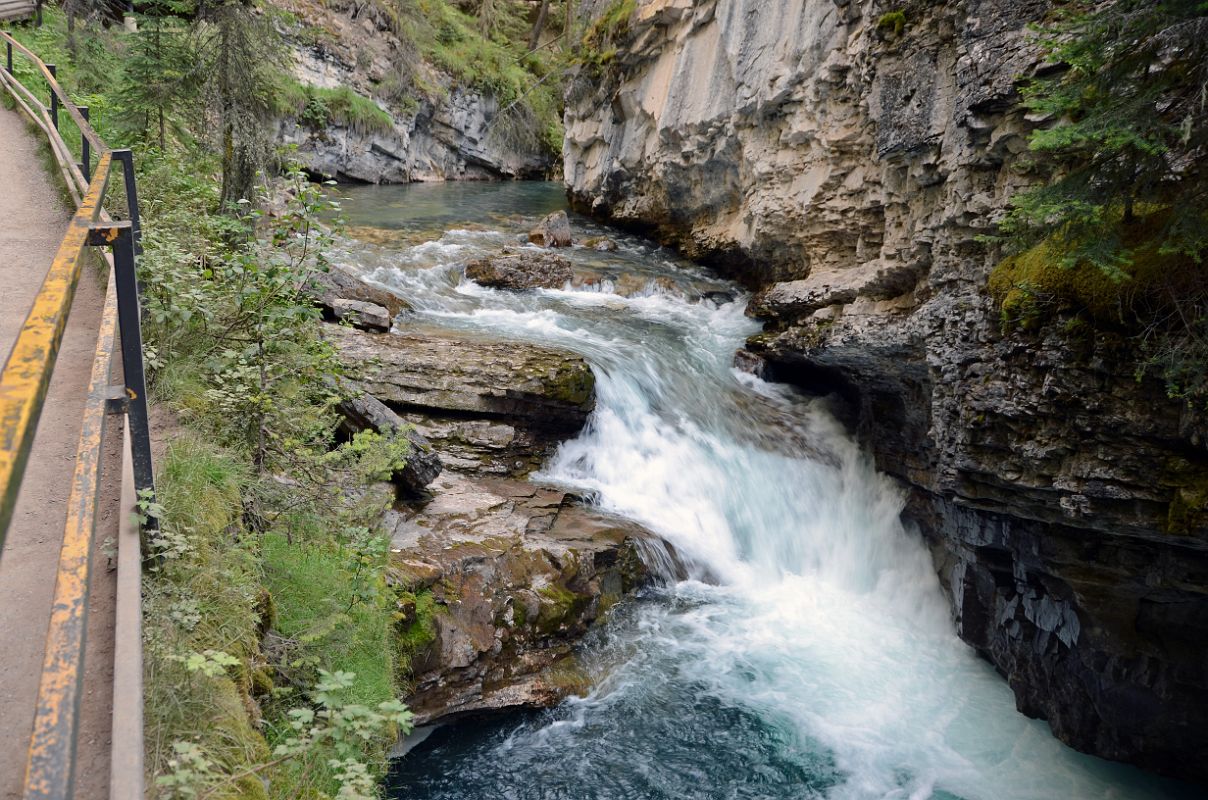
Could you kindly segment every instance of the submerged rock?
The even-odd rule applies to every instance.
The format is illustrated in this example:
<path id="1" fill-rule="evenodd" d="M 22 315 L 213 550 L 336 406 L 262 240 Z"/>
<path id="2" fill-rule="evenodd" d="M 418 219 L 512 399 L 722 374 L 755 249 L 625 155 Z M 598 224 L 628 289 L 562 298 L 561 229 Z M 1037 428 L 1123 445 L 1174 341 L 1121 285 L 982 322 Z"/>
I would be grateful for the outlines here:
<path id="1" fill-rule="evenodd" d="M 561 288 L 571 281 L 573 274 L 571 261 L 551 253 L 535 251 L 530 248 L 521 252 L 506 250 L 497 255 L 490 256 L 470 262 L 466 268 L 466 277 L 481 285 L 493 288 L 516 290 L 543 288 Z"/>
<path id="2" fill-rule="evenodd" d="M 529 242 L 545 247 L 570 247 L 573 243 L 571 228 L 568 216 L 565 211 L 559 211 L 546 216 L 529 234 Z"/>
<path id="3" fill-rule="evenodd" d="M 583 507 L 565 492 L 511 479 L 477 479 L 446 473 L 434 485 L 437 497 L 428 504 L 392 514 L 391 582 L 401 602 L 400 640 L 410 656 L 415 691 L 406 700 L 420 725 L 469 714 L 550 707 L 567 696 L 589 689 L 589 680 L 577 662 L 573 648 L 582 635 L 624 597 L 653 579 L 640 554 L 642 548 L 661 547 L 656 538 L 635 524 Z"/>

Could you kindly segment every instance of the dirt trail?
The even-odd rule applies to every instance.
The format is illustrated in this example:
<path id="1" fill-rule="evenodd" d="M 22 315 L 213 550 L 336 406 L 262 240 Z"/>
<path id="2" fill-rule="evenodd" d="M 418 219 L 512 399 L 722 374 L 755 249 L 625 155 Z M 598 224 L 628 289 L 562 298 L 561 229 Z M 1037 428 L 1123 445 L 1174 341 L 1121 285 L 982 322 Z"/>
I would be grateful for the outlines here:
<path id="1" fill-rule="evenodd" d="M 0 749 L 0 800 L 20 799 L 26 758 L 66 511 L 66 503 L 104 298 L 105 279 L 98 259 L 88 261 L 82 275 L 14 514 L 0 558 L 0 735 L 6 746 Z M 28 129 L 20 113 L 0 107 L 0 288 L 0 349 L 6 357 L 51 263 L 70 216 L 59 191 L 46 172 L 39 140 Z M 111 704 L 113 575 L 106 568 L 104 555 L 94 557 L 84 694 L 81 704 L 81 733 L 78 746 L 76 799 L 105 798 L 108 781 L 109 718 Z M 97 539 L 102 542 L 116 527 L 115 503 L 101 503 Z"/>

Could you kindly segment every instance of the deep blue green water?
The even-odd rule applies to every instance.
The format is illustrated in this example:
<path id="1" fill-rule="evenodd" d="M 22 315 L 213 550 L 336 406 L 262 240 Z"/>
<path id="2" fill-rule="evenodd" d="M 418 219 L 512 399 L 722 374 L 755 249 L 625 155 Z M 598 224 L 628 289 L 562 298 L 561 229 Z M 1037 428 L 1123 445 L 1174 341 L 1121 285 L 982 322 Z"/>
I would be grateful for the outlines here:
<path id="1" fill-rule="evenodd" d="M 423 322 L 571 348 L 588 358 L 598 377 L 598 407 L 586 431 L 562 447 L 537 478 L 590 493 L 608 510 L 637 520 L 669 540 L 693 567 L 697 580 L 680 581 L 623 606 L 582 648 L 597 688 L 548 712 L 460 724 L 439 730 L 398 762 L 388 789 L 397 800 L 638 800 L 642 798 L 825 798 L 829 800 L 1146 800 L 1193 796 L 1190 791 L 1131 769 L 1078 754 L 1053 739 L 1046 724 L 1019 715 L 1004 680 L 957 638 L 929 556 L 918 534 L 901 525 L 901 489 L 879 473 L 819 403 L 732 369 L 733 353 L 759 326 L 743 315 L 743 295 L 660 247 L 575 218 L 579 236 L 608 234 L 620 243 L 615 254 L 576 248 L 567 254 L 585 280 L 557 291 L 501 293 L 462 281 L 462 267 L 468 259 L 521 242 L 535 219 L 564 204 L 560 186 L 512 183 L 366 188 L 346 191 L 344 213 L 350 223 L 375 230 L 336 249 L 335 256 L 405 295 Z M 707 292 L 728 287 L 735 303 Z"/>

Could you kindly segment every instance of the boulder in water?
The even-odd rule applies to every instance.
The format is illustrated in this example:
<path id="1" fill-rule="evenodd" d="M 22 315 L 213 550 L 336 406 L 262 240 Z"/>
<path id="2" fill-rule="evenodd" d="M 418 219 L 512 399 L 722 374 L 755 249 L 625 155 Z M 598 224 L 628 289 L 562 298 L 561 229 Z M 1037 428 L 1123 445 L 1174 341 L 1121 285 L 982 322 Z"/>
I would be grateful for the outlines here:
<path id="1" fill-rule="evenodd" d="M 437 496 L 426 505 L 388 514 L 387 527 L 391 534 L 390 579 L 401 601 L 401 636 L 412 646 L 413 694 L 406 701 L 421 726 L 470 714 L 551 707 L 567 696 L 588 691 L 591 682 L 574 654 L 575 645 L 619 600 L 656 578 L 646 563 L 664 564 L 674 578 L 683 576 L 674 553 L 640 525 L 587 508 L 563 491 L 513 479 L 474 478 L 447 472 L 433 486 Z"/>
<path id="2" fill-rule="evenodd" d="M 504 250 L 500 255 L 491 256 L 471 262 L 466 268 L 467 277 L 483 286 L 512 290 L 520 290 L 540 288 L 561 288 L 573 278 L 572 264 L 566 259 L 551 253 L 536 252 L 530 249 L 522 252 Z"/>
<path id="3" fill-rule="evenodd" d="M 545 247 L 570 247 L 573 243 L 569 219 L 565 211 L 558 211 L 547 216 L 534 228 L 529 233 L 529 242 Z"/>
<path id="4" fill-rule="evenodd" d="M 582 242 L 584 247 L 600 252 L 614 252 L 618 250 L 618 244 L 614 240 L 604 237 L 593 237 Z"/>

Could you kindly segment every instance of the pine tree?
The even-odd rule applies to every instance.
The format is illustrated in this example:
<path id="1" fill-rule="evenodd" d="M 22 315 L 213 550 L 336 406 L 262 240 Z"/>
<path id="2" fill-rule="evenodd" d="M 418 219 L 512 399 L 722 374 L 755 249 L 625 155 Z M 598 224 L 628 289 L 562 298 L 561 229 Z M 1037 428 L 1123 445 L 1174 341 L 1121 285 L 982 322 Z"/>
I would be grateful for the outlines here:
<path id="1" fill-rule="evenodd" d="M 1069 11 L 1041 36 L 1056 74 L 1033 81 L 1023 92 L 1030 110 L 1055 122 L 1032 135 L 1031 148 L 1047 183 L 1016 198 L 1003 228 L 1027 244 L 1056 234 L 1064 239 L 1068 265 L 1086 261 L 1120 279 L 1138 248 L 1157 245 L 1163 253 L 1183 255 L 1199 263 L 1208 252 L 1208 4 L 1203 0 L 1116 0 L 1105 5 L 1093 4 L 1090 11 Z"/>
<path id="2" fill-rule="evenodd" d="M 162 152 L 167 147 L 167 130 L 172 120 L 179 120 L 194 115 L 198 98 L 198 65 L 188 23 L 178 15 L 188 11 L 170 0 L 153 0 L 145 5 L 124 67 L 120 92 L 122 120 L 127 130 L 143 141 L 150 139 L 152 128 L 156 131 L 155 140 Z"/>
<path id="3" fill-rule="evenodd" d="M 278 75 L 286 69 L 283 46 L 279 36 L 265 16 L 256 14 L 252 0 L 222 0 L 204 5 L 202 56 L 205 78 L 204 92 L 209 114 L 217 123 L 222 173 L 221 205 L 226 211 L 238 212 L 241 200 L 250 199 L 258 171 L 266 166 L 272 149 L 269 126 L 273 114 Z"/>
<path id="4" fill-rule="evenodd" d="M 1156 374 L 1164 380 L 1169 395 L 1208 410 L 1208 0 L 1113 0 L 1070 4 L 1055 25 L 1040 33 L 1050 61 L 1049 74 L 1023 87 L 1029 110 L 1051 122 L 1033 134 L 1030 144 L 1043 184 L 1016 197 L 1002 227 L 1020 249 L 1045 241 L 1045 253 L 1065 269 L 1079 271 L 1085 283 L 1088 270 L 1116 287 L 1116 322 L 1136 335 L 1141 355 L 1137 375 Z"/>

